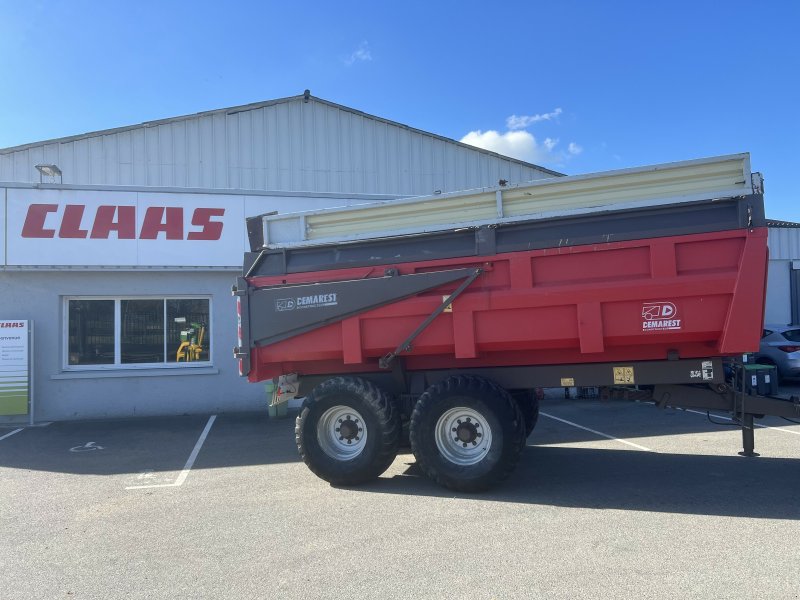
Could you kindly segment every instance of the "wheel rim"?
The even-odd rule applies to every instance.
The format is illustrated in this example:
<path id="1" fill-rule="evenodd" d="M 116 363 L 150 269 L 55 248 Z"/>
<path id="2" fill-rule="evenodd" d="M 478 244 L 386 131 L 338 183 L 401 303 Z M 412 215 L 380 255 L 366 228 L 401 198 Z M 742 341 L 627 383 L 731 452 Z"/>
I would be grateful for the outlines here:
<path id="1" fill-rule="evenodd" d="M 474 465 L 482 460 L 492 446 L 492 435 L 491 428 L 482 414 L 473 409 L 465 407 L 455 407 L 444 413 L 437 421 L 435 433 L 435 439 L 438 450 L 446 459 L 455 464 L 463 466 Z"/>
<path id="2" fill-rule="evenodd" d="M 367 428 L 362 416 L 350 407 L 339 405 L 326 410 L 318 421 L 317 428 L 317 439 L 322 450 L 329 456 L 337 460 L 350 460 L 360 455 L 364 448 L 367 440 Z"/>

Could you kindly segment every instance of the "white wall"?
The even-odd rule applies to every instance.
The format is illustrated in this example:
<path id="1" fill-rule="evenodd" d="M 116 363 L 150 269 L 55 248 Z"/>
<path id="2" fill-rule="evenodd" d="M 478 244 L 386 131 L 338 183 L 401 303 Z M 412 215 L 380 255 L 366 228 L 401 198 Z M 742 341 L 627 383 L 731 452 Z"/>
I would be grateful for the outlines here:
<path id="1" fill-rule="evenodd" d="M 790 272 L 792 260 L 769 260 L 765 319 L 765 323 L 772 324 L 789 324 L 792 318 L 791 311 Z"/>
<path id="2" fill-rule="evenodd" d="M 774 324 L 789 324 L 792 320 L 790 273 L 792 268 L 800 268 L 800 228 L 792 227 L 770 227 L 768 235 L 769 257 L 770 255 L 765 317 L 765 323 Z"/>
<path id="3" fill-rule="evenodd" d="M 41 188 L 29 185 L 10 185 L 0 190 L 0 266 L 143 267 L 239 268 L 248 245 L 244 218 L 274 211 L 285 212 L 312 210 L 390 199 L 386 196 L 356 196 L 288 194 L 282 195 L 194 192 L 116 188 L 81 189 Z M 157 222 L 166 226 L 172 217 L 173 234 L 161 231 L 147 236 L 142 229 L 149 213 L 151 226 Z"/>

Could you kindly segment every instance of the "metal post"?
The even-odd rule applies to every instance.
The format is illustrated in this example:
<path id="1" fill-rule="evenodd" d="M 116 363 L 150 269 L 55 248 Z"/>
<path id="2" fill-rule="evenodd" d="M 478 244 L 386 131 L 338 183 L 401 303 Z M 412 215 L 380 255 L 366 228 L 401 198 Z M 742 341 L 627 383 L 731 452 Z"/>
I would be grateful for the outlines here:
<path id="1" fill-rule="evenodd" d="M 739 455 L 747 457 L 756 457 L 760 455 L 754 451 L 754 428 L 753 415 L 748 413 L 743 415 L 742 422 L 743 451 L 738 453 Z"/>
<path id="2" fill-rule="evenodd" d="M 35 373 L 34 340 L 34 321 L 29 319 L 28 334 L 28 353 L 29 351 L 28 366 L 29 396 L 29 426 L 34 426 L 35 422 L 35 389 L 34 380 L 36 372 Z"/>

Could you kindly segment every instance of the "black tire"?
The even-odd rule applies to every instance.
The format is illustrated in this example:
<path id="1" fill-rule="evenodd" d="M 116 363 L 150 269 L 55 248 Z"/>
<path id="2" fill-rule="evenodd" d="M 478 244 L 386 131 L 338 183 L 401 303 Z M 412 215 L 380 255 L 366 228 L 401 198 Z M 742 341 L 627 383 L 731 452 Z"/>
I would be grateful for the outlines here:
<path id="1" fill-rule="evenodd" d="M 408 417 L 401 414 L 401 430 L 399 438 L 398 447 L 404 450 L 410 449 L 410 421 Z"/>
<path id="2" fill-rule="evenodd" d="M 443 486 L 461 492 L 477 492 L 486 490 L 506 479 L 516 466 L 525 443 L 524 419 L 517 403 L 505 390 L 489 380 L 474 376 L 453 376 L 429 388 L 417 401 L 411 416 L 410 435 L 411 447 L 420 468 L 430 479 Z M 469 426 L 473 435 L 477 435 L 483 419 L 484 430 L 489 427 L 490 436 L 469 438 L 469 431 L 461 437 L 462 420 L 458 420 L 458 434 L 453 434 L 455 443 L 449 446 L 450 427 L 446 425 L 449 418 L 456 419 L 459 411 L 475 415 L 474 424 L 466 417 L 464 426 Z M 473 455 L 460 462 L 442 452 L 460 452 L 462 444 Z M 487 437 L 491 441 L 482 450 L 479 446 Z M 475 460 L 470 464 L 463 464 L 464 460 Z"/>
<path id="3" fill-rule="evenodd" d="M 295 430 L 297 447 L 303 461 L 314 474 L 334 485 L 347 486 L 356 485 L 375 479 L 386 470 L 396 457 L 401 427 L 399 411 L 390 397 L 378 387 L 366 380 L 356 377 L 335 377 L 318 385 L 304 402 L 296 422 Z M 337 451 L 336 442 L 330 439 L 327 425 L 331 415 L 337 415 L 337 407 L 346 407 L 361 417 L 367 434 L 361 446 L 360 453 L 350 458 Z M 357 441 L 359 432 L 347 431 Z M 359 426 L 359 418 L 354 421 Z M 348 451 L 346 447 L 341 451 Z"/>
<path id="4" fill-rule="evenodd" d="M 525 426 L 525 435 L 526 439 L 531 435 L 538 421 L 539 415 L 539 401 L 535 390 L 514 390 L 511 394 L 518 404 L 524 420 Z"/>

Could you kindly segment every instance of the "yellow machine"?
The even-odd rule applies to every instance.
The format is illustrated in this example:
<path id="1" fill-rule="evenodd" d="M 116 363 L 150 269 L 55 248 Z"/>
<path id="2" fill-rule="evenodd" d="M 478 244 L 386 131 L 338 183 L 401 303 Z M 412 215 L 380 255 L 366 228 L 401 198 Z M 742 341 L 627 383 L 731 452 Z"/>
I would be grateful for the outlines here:
<path id="1" fill-rule="evenodd" d="M 200 356 L 203 351 L 202 345 L 205 334 L 205 325 L 201 323 L 191 323 L 189 329 L 181 331 L 181 342 L 176 353 L 176 362 L 183 360 L 187 362 L 200 360 Z"/>

